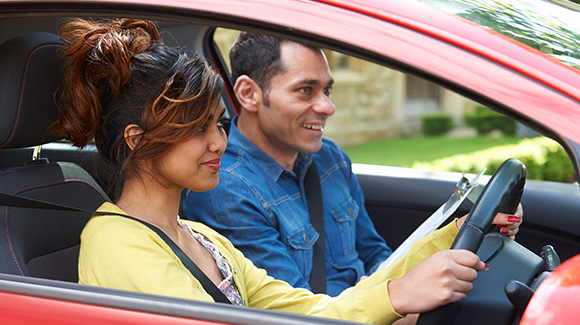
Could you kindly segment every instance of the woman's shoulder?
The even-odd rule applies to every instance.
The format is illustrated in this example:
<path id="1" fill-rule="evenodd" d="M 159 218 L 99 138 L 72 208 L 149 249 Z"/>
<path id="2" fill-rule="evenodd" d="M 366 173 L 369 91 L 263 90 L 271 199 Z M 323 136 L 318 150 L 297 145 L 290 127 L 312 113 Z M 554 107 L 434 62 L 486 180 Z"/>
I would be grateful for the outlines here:
<path id="1" fill-rule="evenodd" d="M 132 219 L 122 216 L 127 214 L 125 212 L 115 205 L 109 202 L 106 202 L 98 208 L 96 212 L 85 226 L 82 233 L 81 238 L 85 241 L 89 239 L 105 242 L 120 240 L 125 240 L 130 238 L 137 233 L 150 232 L 150 230 L 144 225 Z"/>
<path id="2" fill-rule="evenodd" d="M 87 226 L 97 224 L 104 227 L 129 227 L 137 221 L 132 220 L 125 216 L 130 216 L 117 206 L 114 204 L 109 202 L 105 202 L 99 207 L 88 222 Z"/>

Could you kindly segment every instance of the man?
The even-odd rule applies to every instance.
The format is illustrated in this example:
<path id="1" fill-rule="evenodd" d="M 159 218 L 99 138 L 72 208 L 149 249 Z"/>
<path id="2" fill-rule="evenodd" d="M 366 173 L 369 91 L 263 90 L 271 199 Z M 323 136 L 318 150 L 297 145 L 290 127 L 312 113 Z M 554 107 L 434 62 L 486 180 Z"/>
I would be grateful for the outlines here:
<path id="1" fill-rule="evenodd" d="M 313 160 L 318 167 L 322 194 L 326 248 L 327 294 L 337 295 L 373 271 L 391 252 L 374 228 L 365 209 L 362 191 L 351 169 L 351 163 L 344 151 L 334 142 L 322 137 L 325 122 L 335 111 L 329 96 L 333 82 L 324 54 L 318 49 L 285 40 L 242 32 L 230 52 L 235 94 L 241 106 L 240 114 L 232 120 L 227 149 L 223 156 L 219 184 L 216 189 L 201 193 L 187 191 L 182 201 L 182 212 L 187 218 L 203 222 L 225 235 L 258 266 L 267 270 L 269 275 L 287 282 L 296 287 L 310 288 L 309 281 L 313 263 L 313 249 L 319 234 L 311 226 L 303 185 L 306 172 Z M 388 284 L 389 301 L 384 306 L 406 316 L 402 322 L 414 323 L 418 313 L 464 298 L 476 276 L 476 272 L 488 268 L 475 254 L 461 250 L 447 250 L 464 222 L 464 217 L 418 241 L 411 251 L 389 268 L 396 274 Z M 520 206 L 515 216 L 499 213 L 494 220 L 511 238 L 517 233 L 523 212 Z"/>
<path id="2" fill-rule="evenodd" d="M 226 236 L 258 266 L 267 270 L 268 274 L 285 281 L 296 287 L 310 288 L 309 281 L 313 265 L 313 247 L 319 236 L 311 224 L 303 184 L 307 169 L 314 159 L 317 166 L 321 184 L 326 245 L 326 290 L 329 295 L 336 295 L 357 282 L 360 278 L 373 272 L 380 263 L 390 255 L 391 251 L 376 231 L 365 209 L 362 190 L 351 170 L 351 162 L 343 150 L 334 142 L 322 137 L 326 120 L 335 113 L 335 108 L 329 97 L 333 81 L 324 53 L 319 49 L 264 35 L 256 35 L 242 32 L 233 46 L 230 54 L 235 93 L 241 107 L 240 115 L 233 119 L 227 149 L 222 161 L 219 186 L 214 190 L 203 193 L 187 192 L 182 204 L 186 218 L 204 222 Z"/>

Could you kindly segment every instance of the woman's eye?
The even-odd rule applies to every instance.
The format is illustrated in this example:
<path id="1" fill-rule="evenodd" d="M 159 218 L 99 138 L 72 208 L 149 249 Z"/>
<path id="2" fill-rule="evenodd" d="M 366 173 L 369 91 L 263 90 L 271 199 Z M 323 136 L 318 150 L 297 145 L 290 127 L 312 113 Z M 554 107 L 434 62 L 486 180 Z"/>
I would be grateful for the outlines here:
<path id="1" fill-rule="evenodd" d="M 205 126 L 200 127 L 198 130 L 199 133 L 204 133 L 207 129 L 207 125 L 203 125 Z"/>
<path id="2" fill-rule="evenodd" d="M 223 128 L 225 123 L 225 119 L 223 117 L 221 120 L 220 118 L 217 122 L 217 126 L 220 128 Z"/>

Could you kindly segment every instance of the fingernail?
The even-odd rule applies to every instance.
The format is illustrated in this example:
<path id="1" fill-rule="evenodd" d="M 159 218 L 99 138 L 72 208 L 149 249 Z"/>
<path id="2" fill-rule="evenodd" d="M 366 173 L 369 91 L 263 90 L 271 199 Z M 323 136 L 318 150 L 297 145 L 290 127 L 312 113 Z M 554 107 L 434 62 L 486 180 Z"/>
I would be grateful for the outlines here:
<path id="1" fill-rule="evenodd" d="M 506 225 L 502 225 L 498 224 L 497 227 L 500 228 L 504 228 L 508 226 Z"/>
<path id="2" fill-rule="evenodd" d="M 501 235 L 502 234 L 506 234 L 506 236 L 509 232 L 507 229 L 503 228 L 501 229 L 500 230 Z"/>
<path id="3" fill-rule="evenodd" d="M 483 271 L 485 271 L 489 269 L 490 267 L 487 263 L 483 263 L 485 264 Z"/>
<path id="4" fill-rule="evenodd" d="M 511 215 L 512 216 L 508 216 L 507 219 L 508 222 L 521 222 L 522 218 L 520 217 L 515 216 Z"/>

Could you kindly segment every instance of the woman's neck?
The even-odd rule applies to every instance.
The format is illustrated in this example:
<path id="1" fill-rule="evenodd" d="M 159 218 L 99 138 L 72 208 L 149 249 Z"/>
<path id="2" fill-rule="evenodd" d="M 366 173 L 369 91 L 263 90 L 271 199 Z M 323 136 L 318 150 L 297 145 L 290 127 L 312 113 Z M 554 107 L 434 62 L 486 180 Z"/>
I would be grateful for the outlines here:
<path id="1" fill-rule="evenodd" d="M 163 228 L 169 227 L 172 228 L 178 227 L 176 221 L 179 209 L 181 189 L 168 188 L 160 184 L 156 181 L 151 182 L 135 179 L 124 181 L 123 190 L 117 204 L 121 209 L 132 216 Z"/>

